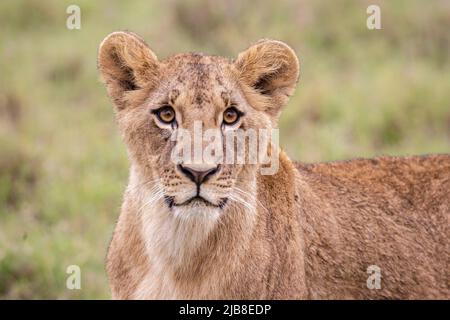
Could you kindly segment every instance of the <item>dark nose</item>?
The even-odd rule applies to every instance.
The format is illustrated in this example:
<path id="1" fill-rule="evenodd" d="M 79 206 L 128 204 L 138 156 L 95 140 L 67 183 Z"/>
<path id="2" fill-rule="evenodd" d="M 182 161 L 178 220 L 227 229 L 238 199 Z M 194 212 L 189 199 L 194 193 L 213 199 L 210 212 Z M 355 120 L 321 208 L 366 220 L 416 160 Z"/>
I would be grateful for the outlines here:
<path id="1" fill-rule="evenodd" d="M 214 167 L 200 170 L 198 169 L 193 169 L 193 168 L 186 165 L 185 166 L 181 165 L 178 165 L 179 170 L 192 181 L 198 185 L 198 186 L 209 179 L 209 178 L 219 171 L 220 166 L 218 165 Z"/>

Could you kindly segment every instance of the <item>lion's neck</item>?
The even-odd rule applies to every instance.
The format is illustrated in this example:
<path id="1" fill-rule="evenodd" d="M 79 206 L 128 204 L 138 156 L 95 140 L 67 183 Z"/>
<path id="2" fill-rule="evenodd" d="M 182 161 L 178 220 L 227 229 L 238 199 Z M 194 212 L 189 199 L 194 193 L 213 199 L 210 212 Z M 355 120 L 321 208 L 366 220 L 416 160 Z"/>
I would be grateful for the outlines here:
<path id="1" fill-rule="evenodd" d="M 194 212 L 172 211 L 161 199 L 147 206 L 152 186 L 142 187 L 143 183 L 132 173 L 121 216 L 116 231 L 115 241 L 109 256 L 115 258 L 115 245 L 125 240 L 122 259 L 130 260 L 129 270 L 142 270 L 134 275 L 137 285 L 121 283 L 133 291 L 132 298 L 199 298 L 233 296 L 242 294 L 242 297 L 257 296 L 269 288 L 264 283 L 268 268 L 282 268 L 279 261 L 267 258 L 277 255 L 276 234 L 285 234 L 286 230 L 296 228 L 298 223 L 292 190 L 293 183 L 286 178 L 293 173 L 285 169 L 281 175 L 273 176 L 256 176 L 252 179 L 241 179 L 247 183 L 238 187 L 251 195 L 245 204 L 229 201 L 223 212 L 211 211 Z M 139 240 L 142 250 L 131 255 L 126 253 L 132 251 L 122 234 L 134 224 L 136 231 L 125 237 Z M 260 282 L 252 281 L 261 278 Z M 115 269 L 109 274 L 115 274 Z M 297 235 L 294 240 L 298 242 Z"/>
<path id="2" fill-rule="evenodd" d="M 195 209 L 185 210 L 177 208 L 170 208 L 161 200 L 137 214 L 141 224 L 142 239 L 149 264 L 149 274 L 135 291 L 135 298 L 148 298 L 149 292 L 160 298 L 187 298 L 191 295 L 204 291 L 206 295 L 211 294 L 210 289 L 211 282 L 220 289 L 220 282 L 226 283 L 236 269 L 240 267 L 240 262 L 249 249 L 256 212 L 251 212 L 252 205 L 251 201 L 244 205 L 231 202 L 220 213 L 217 208 L 195 212 Z M 191 283 L 187 289 L 185 283 Z"/>

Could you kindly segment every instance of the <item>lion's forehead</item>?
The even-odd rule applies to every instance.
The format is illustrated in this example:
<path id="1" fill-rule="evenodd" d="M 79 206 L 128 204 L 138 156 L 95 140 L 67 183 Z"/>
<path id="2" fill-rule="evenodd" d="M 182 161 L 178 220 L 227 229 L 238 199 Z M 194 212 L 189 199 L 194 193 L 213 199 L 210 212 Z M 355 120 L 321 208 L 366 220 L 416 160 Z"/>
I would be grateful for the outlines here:
<path id="1" fill-rule="evenodd" d="M 178 55 L 167 60 L 166 65 L 168 69 L 168 74 L 172 75 L 173 83 L 181 87 L 196 91 L 214 91 L 222 88 L 224 89 L 229 87 L 230 83 L 230 73 L 229 71 L 230 65 L 229 61 L 221 57 L 209 56 L 194 53 L 190 54 L 186 54 Z"/>
<path id="2" fill-rule="evenodd" d="M 229 63 L 226 59 L 219 57 L 200 55 L 202 54 L 183 54 L 167 61 L 167 65 L 169 70 L 168 75 L 172 75 L 170 78 L 169 94 L 173 101 L 183 113 L 194 111 L 195 117 L 209 118 L 230 102 L 230 97 L 233 90 L 233 82 L 230 78 Z M 190 116 L 185 117 L 190 119 Z"/>

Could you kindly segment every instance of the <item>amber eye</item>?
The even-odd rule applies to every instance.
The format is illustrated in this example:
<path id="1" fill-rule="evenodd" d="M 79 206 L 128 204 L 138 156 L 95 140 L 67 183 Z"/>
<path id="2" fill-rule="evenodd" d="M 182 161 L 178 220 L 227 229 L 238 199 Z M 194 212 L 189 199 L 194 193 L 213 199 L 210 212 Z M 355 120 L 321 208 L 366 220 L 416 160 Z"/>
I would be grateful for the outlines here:
<path id="1" fill-rule="evenodd" d="M 241 115 L 240 116 L 240 112 L 236 109 L 237 108 L 231 107 L 227 109 L 226 109 L 223 114 L 223 120 L 224 124 L 231 125 L 235 124 L 239 119 Z"/>
<path id="2" fill-rule="evenodd" d="M 157 116 L 160 121 L 166 124 L 170 124 L 170 123 L 174 122 L 175 118 L 175 110 L 170 106 L 165 106 L 155 111 L 155 112 Z"/>

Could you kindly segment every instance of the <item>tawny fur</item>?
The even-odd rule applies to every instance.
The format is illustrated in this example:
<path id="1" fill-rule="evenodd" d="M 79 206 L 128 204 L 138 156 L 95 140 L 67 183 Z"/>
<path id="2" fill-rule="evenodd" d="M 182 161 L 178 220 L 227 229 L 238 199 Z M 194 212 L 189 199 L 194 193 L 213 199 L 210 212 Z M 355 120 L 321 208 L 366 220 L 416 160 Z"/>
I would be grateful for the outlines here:
<path id="1" fill-rule="evenodd" d="M 375 299 L 388 298 L 411 299 L 450 298 L 449 279 L 450 155 L 438 155 L 399 158 L 387 157 L 318 164 L 295 164 L 281 151 L 278 172 L 274 175 L 261 175 L 256 165 L 224 166 L 217 178 L 204 186 L 206 196 L 213 200 L 244 189 L 246 196 L 246 205 L 231 200 L 223 209 L 186 207 L 169 208 L 162 198 L 163 193 L 172 195 L 176 201 L 192 188 L 176 170 L 168 157 L 173 146 L 168 140 L 167 129 L 157 124 L 148 110 L 167 103 L 172 104 L 185 128 L 191 128 L 194 120 L 201 120 L 206 128 L 217 126 L 217 117 L 229 103 L 224 93 L 247 113 L 241 123 L 242 128 L 276 128 L 279 114 L 295 87 L 300 69 L 294 51 L 281 42 L 269 40 L 260 41 L 239 55 L 236 61 L 197 54 L 177 55 L 161 62 L 140 38 L 130 32 L 117 32 L 107 37 L 99 48 L 99 68 L 110 95 L 116 106 L 117 121 L 127 147 L 131 164 L 129 184 L 107 256 L 107 268 L 113 299 Z M 381 268 L 381 289 L 368 289 L 366 281 L 369 276 L 366 269 L 373 264 Z"/>

